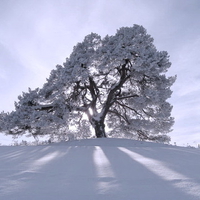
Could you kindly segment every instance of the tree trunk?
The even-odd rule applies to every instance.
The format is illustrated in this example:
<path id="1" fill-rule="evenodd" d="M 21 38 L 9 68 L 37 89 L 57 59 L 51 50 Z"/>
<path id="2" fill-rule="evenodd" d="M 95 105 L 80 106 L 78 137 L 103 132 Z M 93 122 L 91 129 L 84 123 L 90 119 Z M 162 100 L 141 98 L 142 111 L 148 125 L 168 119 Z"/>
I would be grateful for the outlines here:
<path id="1" fill-rule="evenodd" d="M 95 133 L 97 138 L 101 138 L 106 137 L 105 130 L 105 128 L 104 121 L 95 121 L 97 120 L 93 121 L 93 126 L 95 130 Z"/>

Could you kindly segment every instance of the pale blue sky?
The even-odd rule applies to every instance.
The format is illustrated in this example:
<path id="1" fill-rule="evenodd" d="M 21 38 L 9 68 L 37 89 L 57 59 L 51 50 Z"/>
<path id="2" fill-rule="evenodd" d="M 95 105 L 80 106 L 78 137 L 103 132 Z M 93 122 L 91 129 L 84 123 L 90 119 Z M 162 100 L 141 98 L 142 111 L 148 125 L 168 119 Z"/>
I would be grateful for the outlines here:
<path id="1" fill-rule="evenodd" d="M 173 92 L 172 98 L 169 100 L 174 107 L 172 114 L 175 118 L 174 132 L 170 133 L 172 141 L 180 145 L 186 144 L 195 145 L 200 144 L 200 72 L 199 68 L 200 60 L 199 52 L 200 40 L 200 0 L 136 0 L 77 0 L 1 0 L 0 3 L 0 97 L 0 111 L 10 111 L 14 109 L 14 103 L 19 95 L 29 87 L 33 89 L 37 87 L 41 87 L 48 77 L 51 70 L 55 68 L 56 64 L 62 64 L 72 51 L 73 46 L 82 41 L 83 37 L 92 32 L 96 32 L 102 36 L 114 34 L 118 28 L 135 24 L 143 25 L 149 34 L 154 38 L 156 47 L 160 50 L 165 50 L 169 53 L 172 66 L 168 74 L 173 75 L 177 74 L 177 80 L 172 88 Z M 5 143 L 4 137 L 0 136 L 0 143 Z"/>

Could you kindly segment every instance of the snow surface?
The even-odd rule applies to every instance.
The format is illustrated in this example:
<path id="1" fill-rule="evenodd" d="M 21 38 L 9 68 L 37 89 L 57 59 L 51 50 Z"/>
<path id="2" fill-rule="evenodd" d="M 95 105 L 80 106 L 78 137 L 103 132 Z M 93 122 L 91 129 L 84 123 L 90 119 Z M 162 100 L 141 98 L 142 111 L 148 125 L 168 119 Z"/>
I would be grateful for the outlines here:
<path id="1" fill-rule="evenodd" d="M 123 139 L 106 139 L 91 139 L 85 140 L 64 142 L 43 146 L 0 146 L 0 200 L 6 200 L 81 200 L 79 199 L 88 200 L 153 200 L 200 200 L 200 149 L 181 147 Z"/>

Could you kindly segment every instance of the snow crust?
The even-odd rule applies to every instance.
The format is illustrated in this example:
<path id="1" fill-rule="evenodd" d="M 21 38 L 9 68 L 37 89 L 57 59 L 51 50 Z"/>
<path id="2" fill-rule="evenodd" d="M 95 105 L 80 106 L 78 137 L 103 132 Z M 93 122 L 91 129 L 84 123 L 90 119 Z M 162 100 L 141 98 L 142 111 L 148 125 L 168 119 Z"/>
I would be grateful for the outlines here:
<path id="1" fill-rule="evenodd" d="M 120 200 L 124 199 L 129 200 L 141 200 L 152 199 L 167 200 L 171 199 L 182 200 L 200 200 L 200 150 L 192 148 L 180 147 L 148 142 L 144 142 L 124 139 L 113 139 L 105 138 L 103 139 L 93 139 L 64 142 L 43 146 L 18 146 L 14 147 L 0 146 L 0 199 L 13 200 L 42 200 L 44 199 L 53 200 L 57 199 L 62 200 L 77 200 L 81 199 L 94 200 Z"/>

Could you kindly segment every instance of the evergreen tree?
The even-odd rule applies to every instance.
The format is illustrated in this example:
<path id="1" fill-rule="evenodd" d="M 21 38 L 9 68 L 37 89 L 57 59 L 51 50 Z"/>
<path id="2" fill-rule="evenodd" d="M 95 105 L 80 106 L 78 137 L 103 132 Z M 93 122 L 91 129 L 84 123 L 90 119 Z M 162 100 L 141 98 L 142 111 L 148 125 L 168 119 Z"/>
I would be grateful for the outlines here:
<path id="1" fill-rule="evenodd" d="M 168 54 L 165 51 L 159 52 L 153 44 L 153 39 L 142 26 L 136 25 L 132 27 L 126 27 L 120 28 L 114 36 L 107 36 L 102 39 L 99 35 L 92 33 L 86 37 L 82 43 L 78 43 L 74 48 L 72 53 L 63 65 L 58 65 L 55 70 L 52 70 L 49 78 L 41 89 L 31 90 L 19 97 L 19 101 L 15 104 L 16 110 L 8 114 L 2 113 L 0 125 L 1 130 L 11 134 L 17 134 L 24 133 L 28 130 L 32 135 L 49 134 L 47 133 L 58 134 L 63 132 L 76 134 L 76 136 L 85 137 L 90 135 L 90 125 L 94 128 L 96 137 L 106 137 L 105 124 L 109 126 L 109 134 L 115 136 L 130 136 L 136 139 L 149 140 L 170 141 L 168 134 L 175 120 L 171 116 L 172 107 L 167 101 L 173 92 L 169 89 L 177 77 L 166 77 L 166 72 L 171 65 Z"/>

